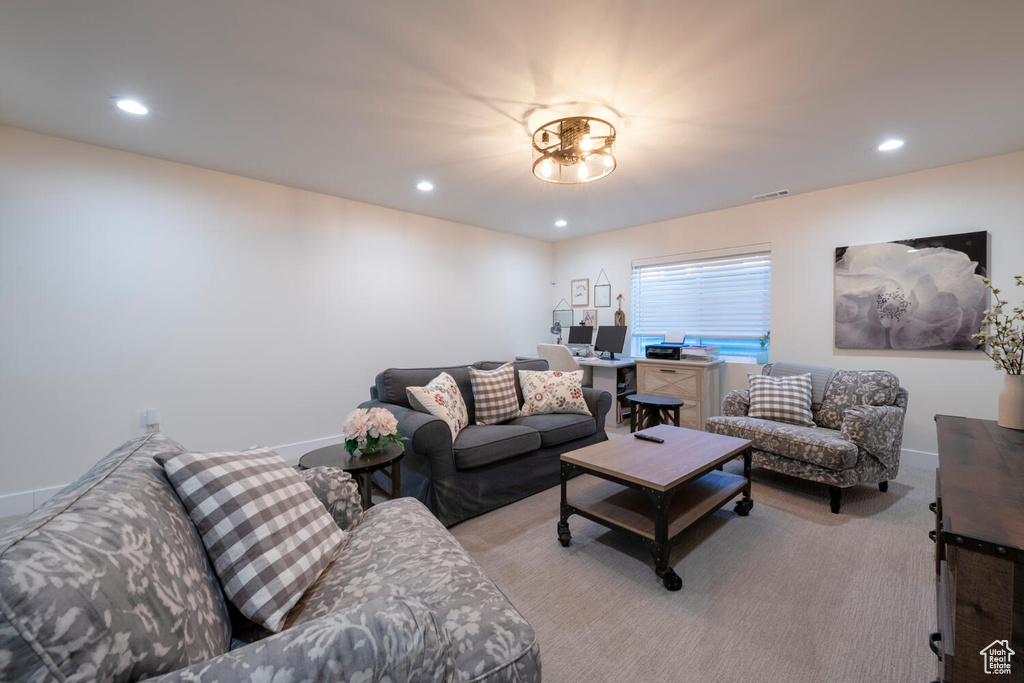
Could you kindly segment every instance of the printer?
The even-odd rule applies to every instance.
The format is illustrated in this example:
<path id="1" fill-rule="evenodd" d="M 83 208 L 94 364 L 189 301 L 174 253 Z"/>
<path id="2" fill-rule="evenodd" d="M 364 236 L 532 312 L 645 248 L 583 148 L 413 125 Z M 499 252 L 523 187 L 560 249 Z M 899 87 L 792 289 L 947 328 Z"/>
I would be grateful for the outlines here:
<path id="1" fill-rule="evenodd" d="M 660 344 L 654 344 L 646 346 L 646 358 L 658 360 L 681 360 L 686 353 L 684 343 L 662 343 Z"/>

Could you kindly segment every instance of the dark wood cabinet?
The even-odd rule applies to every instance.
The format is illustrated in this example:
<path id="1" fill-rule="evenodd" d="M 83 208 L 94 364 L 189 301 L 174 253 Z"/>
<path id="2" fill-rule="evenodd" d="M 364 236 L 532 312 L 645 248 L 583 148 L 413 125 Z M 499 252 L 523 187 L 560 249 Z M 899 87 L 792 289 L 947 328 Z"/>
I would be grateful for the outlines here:
<path id="1" fill-rule="evenodd" d="M 935 416 L 938 433 L 939 467 L 936 474 L 935 529 L 930 533 L 936 543 L 935 561 L 937 606 L 937 630 L 929 638 L 929 645 L 938 657 L 939 682 L 1024 683 L 1024 432 L 1001 428 L 995 422 L 951 416 Z M 1012 654 L 1009 674 L 986 673 L 984 649 L 998 641 L 1005 641 Z"/>

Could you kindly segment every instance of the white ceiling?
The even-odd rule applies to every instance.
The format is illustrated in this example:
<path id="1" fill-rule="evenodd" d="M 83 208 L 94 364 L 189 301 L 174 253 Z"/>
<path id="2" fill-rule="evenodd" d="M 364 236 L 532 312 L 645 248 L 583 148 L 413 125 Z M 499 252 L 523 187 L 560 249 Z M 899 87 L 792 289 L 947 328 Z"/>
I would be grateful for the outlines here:
<path id="1" fill-rule="evenodd" d="M 552 241 L 747 203 L 752 195 L 787 188 L 797 193 L 1024 149 L 1024 3 L 1017 0 L 878 0 L 612 1 L 354 0 L 172 0 L 0 0 L 0 123 L 488 228 Z M 543 108 L 569 102 L 594 103 L 619 114 L 618 170 L 588 185 L 553 186 L 532 177 L 529 126 Z M 111 107 L 109 97 L 129 94 L 151 106 L 151 116 L 133 119 Z M 888 136 L 905 137 L 907 146 L 891 155 L 873 149 Z M 437 186 L 430 195 L 413 188 L 424 177 Z M 552 226 L 557 217 L 570 222 L 564 230 Z"/>

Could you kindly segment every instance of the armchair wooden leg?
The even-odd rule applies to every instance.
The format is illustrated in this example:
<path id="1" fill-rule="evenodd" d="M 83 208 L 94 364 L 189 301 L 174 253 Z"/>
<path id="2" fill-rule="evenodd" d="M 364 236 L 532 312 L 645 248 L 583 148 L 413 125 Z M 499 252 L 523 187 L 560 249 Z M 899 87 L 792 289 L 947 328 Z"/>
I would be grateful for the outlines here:
<path id="1" fill-rule="evenodd" d="M 835 486 L 829 486 L 830 498 L 830 503 L 831 513 L 838 514 L 840 510 L 841 504 L 842 488 Z"/>
<path id="2" fill-rule="evenodd" d="M 884 481 L 877 484 L 880 491 L 881 492 L 883 493 L 887 492 L 888 488 L 888 481 Z"/>

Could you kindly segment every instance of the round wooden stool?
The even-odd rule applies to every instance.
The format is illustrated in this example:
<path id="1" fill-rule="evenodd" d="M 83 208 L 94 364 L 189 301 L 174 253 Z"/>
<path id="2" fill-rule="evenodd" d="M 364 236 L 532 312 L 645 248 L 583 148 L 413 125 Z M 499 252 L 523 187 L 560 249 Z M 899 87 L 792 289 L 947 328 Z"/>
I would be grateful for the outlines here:
<path id="1" fill-rule="evenodd" d="M 630 419 L 630 429 L 631 433 L 661 424 L 680 425 L 680 409 L 684 404 L 682 399 L 666 396 L 643 394 L 636 394 L 626 397 L 632 404 Z"/>

